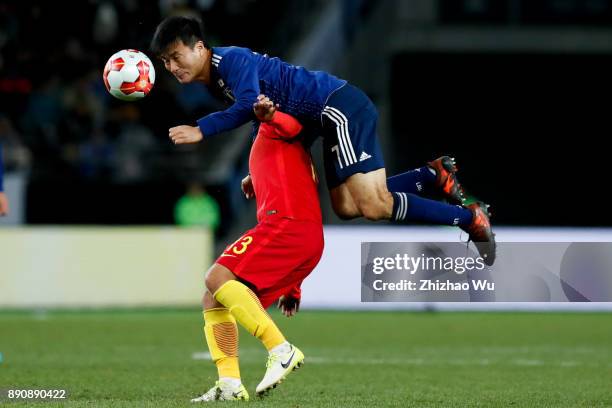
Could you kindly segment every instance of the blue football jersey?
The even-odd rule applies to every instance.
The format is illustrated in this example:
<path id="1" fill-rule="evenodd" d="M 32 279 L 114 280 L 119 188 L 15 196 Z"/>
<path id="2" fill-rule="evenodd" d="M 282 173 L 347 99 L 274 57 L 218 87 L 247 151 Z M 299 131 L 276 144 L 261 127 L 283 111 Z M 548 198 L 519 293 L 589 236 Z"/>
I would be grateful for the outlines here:
<path id="1" fill-rule="evenodd" d="M 255 119 L 252 106 L 259 94 L 264 94 L 280 106 L 280 110 L 295 117 L 305 126 L 321 126 L 321 112 L 330 94 L 344 85 L 347 82 L 323 71 L 311 71 L 299 66 L 291 65 L 277 58 L 271 58 L 241 47 L 212 47 L 212 65 L 210 89 L 215 95 L 232 104 L 228 109 L 210 114 L 198 120 L 198 124 L 205 138 L 235 128 Z"/>

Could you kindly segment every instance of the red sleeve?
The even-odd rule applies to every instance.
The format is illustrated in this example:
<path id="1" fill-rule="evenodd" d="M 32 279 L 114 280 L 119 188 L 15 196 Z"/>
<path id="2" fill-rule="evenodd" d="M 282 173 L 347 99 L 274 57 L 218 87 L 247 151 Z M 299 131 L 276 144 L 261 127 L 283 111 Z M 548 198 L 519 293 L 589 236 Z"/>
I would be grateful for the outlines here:
<path id="1" fill-rule="evenodd" d="M 300 282 L 290 289 L 285 295 L 285 296 L 294 298 L 299 300 L 300 298 L 301 300 L 301 282 Z"/>
<path id="2" fill-rule="evenodd" d="M 300 133 L 302 129 L 302 125 L 292 116 L 282 112 L 276 111 L 271 119 L 267 124 L 274 128 L 274 133 L 278 136 L 285 138 L 290 138 L 294 137 Z"/>

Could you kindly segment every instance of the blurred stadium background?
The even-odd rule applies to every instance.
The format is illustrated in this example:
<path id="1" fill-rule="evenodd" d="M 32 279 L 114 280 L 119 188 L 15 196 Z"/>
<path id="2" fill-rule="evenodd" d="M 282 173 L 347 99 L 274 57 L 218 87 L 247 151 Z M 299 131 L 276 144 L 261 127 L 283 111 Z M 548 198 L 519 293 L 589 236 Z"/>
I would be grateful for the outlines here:
<path id="1" fill-rule="evenodd" d="M 136 396 L 155 398 L 170 407 L 174 397 L 158 398 L 179 381 L 183 396 L 190 397 L 202 368 L 188 353 L 206 348 L 200 341 L 198 308 L 204 272 L 219 250 L 255 223 L 254 203 L 243 200 L 239 182 L 246 173 L 250 125 L 198 145 L 178 148 L 167 141 L 167 128 L 191 122 L 222 107 L 198 84 L 179 86 L 156 60 L 157 80 L 151 95 L 135 104 L 114 100 L 106 91 L 100 75 L 108 57 L 122 48 L 145 50 L 156 25 L 167 15 L 184 12 L 202 17 L 210 45 L 240 45 L 310 68 L 331 71 L 365 90 L 380 110 L 379 136 L 391 176 L 444 154 L 458 158 L 461 180 L 471 193 L 491 204 L 500 241 L 612 241 L 612 220 L 607 199 L 609 103 L 612 85 L 612 0 L 160 0 L 156 2 L 87 0 L 78 2 L 0 1 L 0 133 L 5 165 L 5 187 L 12 213 L 0 221 L 0 353 L 0 388 L 9 385 L 44 386 L 63 377 L 79 401 L 108 399 L 137 404 Z M 352 372 L 375 372 L 378 379 L 370 384 L 364 377 L 335 391 L 349 393 L 344 405 L 376 406 L 375 391 L 403 380 L 421 388 L 417 397 L 404 390 L 382 405 L 420 406 L 506 406 L 509 401 L 521 406 L 612 406 L 610 391 L 612 328 L 610 314 L 459 314 L 447 316 L 383 312 L 368 314 L 305 311 L 302 318 L 313 329 L 355 338 L 337 359 L 325 344 L 341 349 L 343 343 L 329 333 L 325 343 L 312 337 L 305 341 L 324 368 L 345 359 Z M 373 226 L 363 221 L 341 222 L 332 212 L 323 180 L 321 194 L 327 241 L 323 261 L 305 284 L 305 309 L 360 309 L 358 259 L 360 240 L 458 241 L 460 233 L 446 228 Z M 194 184 L 202 188 L 219 204 L 219 228 L 176 226 L 176 204 Z M 610 305 L 544 304 L 460 304 L 460 309 L 611 309 Z M 113 383 L 114 374 L 132 369 L 148 371 L 157 378 L 144 390 L 135 382 Z M 429 381 L 451 383 L 448 369 L 485 384 L 470 394 L 466 380 L 455 382 L 441 394 Z M 310 403 L 325 406 L 325 381 L 313 377 Z M 367 308 L 447 309 L 453 305 L 393 304 Z M 297 336 L 313 336 L 298 319 L 284 325 Z M 384 339 L 395 349 L 388 361 L 373 343 Z M 303 401 L 288 388 L 273 403 Z M 372 326 L 373 332 L 357 341 L 358 320 Z M 106 392 L 94 386 L 94 370 L 102 370 Z M 86 308 L 156 307 L 100 313 Z M 313 158 L 320 159 L 320 142 L 313 147 Z M 452 345 L 467 356 L 459 362 Z M 48 313 L 58 307 L 81 310 Z M 58 377 L 61 364 L 67 366 L 66 376 Z M 214 370 L 209 363 L 206 379 L 212 380 Z M 112 337 L 89 349 L 100 337 Z M 517 387 L 506 389 L 503 384 L 514 381 Z M 137 331 L 123 338 L 133 324 Z"/>

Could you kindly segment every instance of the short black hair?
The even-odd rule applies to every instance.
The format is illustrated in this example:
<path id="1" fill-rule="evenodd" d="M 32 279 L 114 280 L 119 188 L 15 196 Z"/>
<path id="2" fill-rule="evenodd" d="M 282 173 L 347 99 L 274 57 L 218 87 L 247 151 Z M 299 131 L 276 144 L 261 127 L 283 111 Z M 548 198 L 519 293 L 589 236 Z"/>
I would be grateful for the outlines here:
<path id="1" fill-rule="evenodd" d="M 202 41 L 205 47 L 209 48 L 208 44 L 204 41 L 203 29 L 201 21 L 195 17 L 179 16 L 170 16 L 163 20 L 157 27 L 152 39 L 150 46 L 150 50 L 154 55 L 159 56 L 171 45 L 180 40 L 186 45 L 193 48 L 197 41 Z"/>

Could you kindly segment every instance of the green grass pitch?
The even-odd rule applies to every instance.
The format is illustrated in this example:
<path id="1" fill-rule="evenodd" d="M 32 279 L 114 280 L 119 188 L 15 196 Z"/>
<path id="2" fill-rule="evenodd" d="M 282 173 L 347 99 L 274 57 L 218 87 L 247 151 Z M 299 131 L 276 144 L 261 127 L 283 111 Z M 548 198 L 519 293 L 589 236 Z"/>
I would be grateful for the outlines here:
<path id="1" fill-rule="evenodd" d="M 612 314 L 546 313 L 439 313 L 303 311 L 290 320 L 274 312 L 274 318 L 290 340 L 300 347 L 306 355 L 305 367 L 293 374 L 267 398 L 259 401 L 253 390 L 264 373 L 266 354 L 261 344 L 241 329 L 240 335 L 241 369 L 244 383 L 252 396 L 248 406 L 275 407 L 562 407 L 612 407 Z M 149 406 L 154 407 L 188 407 L 190 399 L 206 391 L 216 379 L 216 370 L 210 361 L 198 359 L 207 349 L 203 339 L 200 312 L 195 310 L 144 310 L 34 313 L 24 312 L 0 312 L 0 351 L 4 355 L 0 367 L 0 388 L 39 389 L 65 388 L 69 393 L 69 400 L 56 404 L 47 402 L 35 406 L 100 407 Z M 29 403 L 19 403 L 11 406 L 25 406 Z"/>

